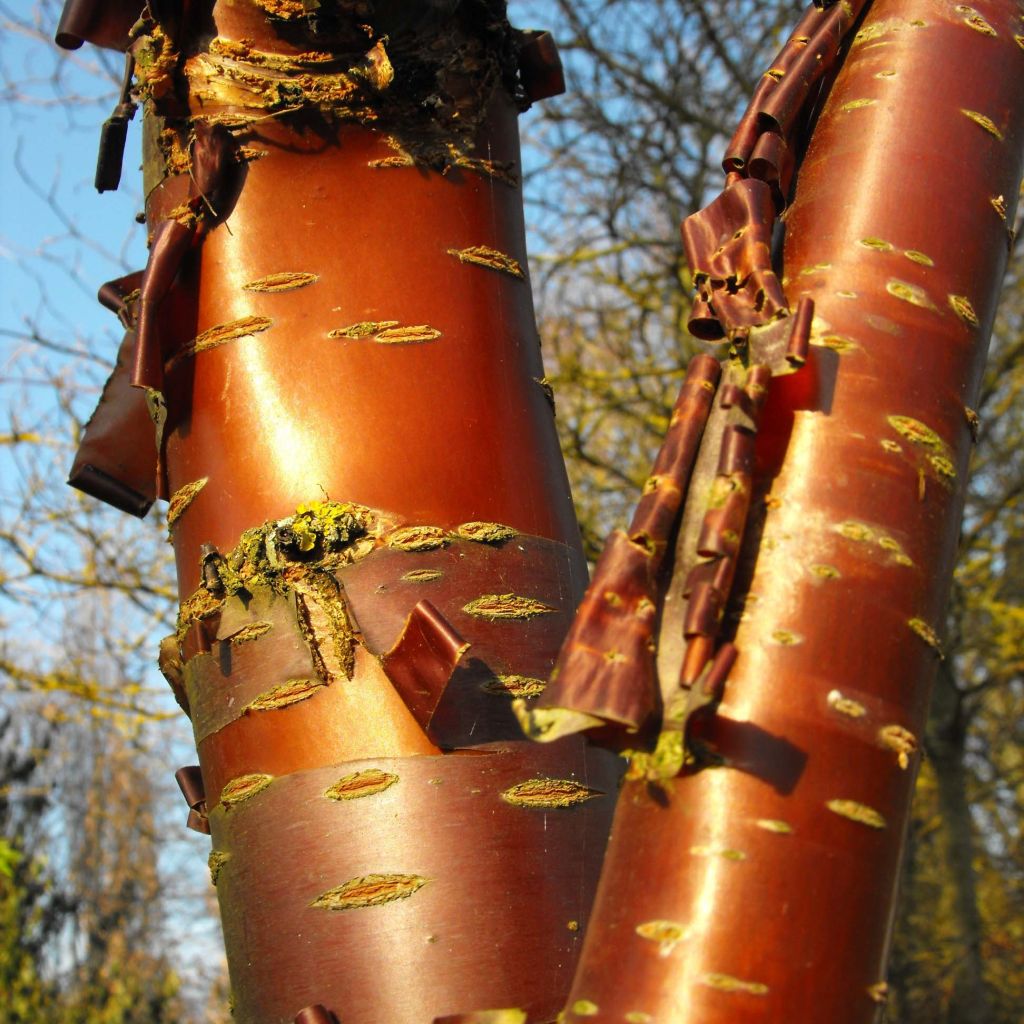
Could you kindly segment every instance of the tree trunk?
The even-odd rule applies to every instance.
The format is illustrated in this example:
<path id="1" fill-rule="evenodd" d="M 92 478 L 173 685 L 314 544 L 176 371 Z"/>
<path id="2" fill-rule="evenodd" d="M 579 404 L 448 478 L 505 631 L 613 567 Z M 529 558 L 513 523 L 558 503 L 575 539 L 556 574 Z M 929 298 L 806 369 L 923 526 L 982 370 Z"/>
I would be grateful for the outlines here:
<path id="1" fill-rule="evenodd" d="M 814 300 L 810 359 L 801 373 L 772 381 L 760 423 L 752 481 L 718 447 L 727 412 L 712 413 L 684 510 L 674 577 L 663 616 L 687 632 L 686 656 L 658 666 L 664 715 L 655 755 L 640 750 L 621 796 L 592 921 L 566 1012 L 566 1020 L 729 1022 L 775 1020 L 860 1024 L 876 1018 L 885 999 L 885 958 L 898 869 L 929 689 L 942 652 L 941 625 L 955 551 L 977 391 L 1003 269 L 1024 156 L 1024 66 L 1019 5 L 1007 1 L 955 7 L 918 0 L 876 0 L 858 27 L 816 122 L 785 219 L 782 284 L 790 303 Z M 755 329 L 786 305 L 765 262 L 767 234 L 758 234 L 758 178 L 785 194 L 785 142 L 801 109 L 789 87 L 796 77 L 813 82 L 815 48 L 835 53 L 837 25 L 865 5 L 808 13 L 790 48 L 766 76 L 726 162 L 730 186 L 707 232 L 707 261 L 692 266 L 700 289 L 696 326 L 706 332 L 717 315 L 737 351 L 724 376 L 749 389 L 715 405 L 750 405 Z M 590 689 L 560 677 L 528 720 L 538 735 L 552 714 L 587 712 L 614 723 Z M 744 538 L 724 617 L 716 620 L 714 598 L 738 534 Z M 746 528 L 725 514 L 725 494 L 751 502 Z M 724 670 L 708 660 L 729 641 L 739 654 L 722 688 Z M 685 717 L 718 699 L 717 713 Z M 731 325 L 721 310 L 745 303 Z M 728 222 L 740 208 L 754 220 Z"/>
<path id="2" fill-rule="evenodd" d="M 155 421 L 182 599 L 178 633 L 162 647 L 162 665 L 192 719 L 202 770 L 181 775 L 194 826 L 212 831 L 211 873 L 218 888 L 237 1020 L 417 1024 L 433 1020 L 553 1021 L 571 979 L 605 843 L 617 777 L 615 759 L 573 737 L 549 750 L 523 741 L 511 711 L 512 696 L 530 697 L 542 689 L 587 576 L 539 352 L 526 269 L 516 114 L 557 86 L 558 68 L 547 39 L 510 29 L 501 2 L 303 4 L 286 0 L 223 1 L 206 8 L 153 3 L 131 45 L 142 100 L 150 259 L 133 304 L 133 382 Z"/>

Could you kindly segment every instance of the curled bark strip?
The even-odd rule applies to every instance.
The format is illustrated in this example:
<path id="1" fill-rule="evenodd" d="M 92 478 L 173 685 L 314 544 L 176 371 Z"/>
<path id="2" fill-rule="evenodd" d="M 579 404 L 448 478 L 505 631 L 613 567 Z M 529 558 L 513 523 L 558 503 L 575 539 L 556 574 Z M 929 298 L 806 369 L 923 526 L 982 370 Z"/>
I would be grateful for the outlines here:
<path id="1" fill-rule="evenodd" d="M 186 827 L 193 831 L 208 835 L 210 831 L 207 812 L 207 804 L 203 780 L 199 766 L 186 766 L 178 770 L 175 774 L 175 779 L 189 807 L 189 811 L 186 823 Z"/>
<path id="2" fill-rule="evenodd" d="M 690 319 L 690 331 L 696 336 L 711 341 L 750 327 L 768 324 L 788 307 L 772 268 L 768 249 L 776 215 L 785 207 L 794 169 L 793 138 L 800 120 L 808 113 L 821 79 L 832 71 L 846 35 L 866 5 L 868 0 L 844 0 L 836 4 L 816 4 L 809 8 L 759 84 L 726 151 L 723 166 L 727 176 L 724 192 L 703 210 L 683 221 L 683 238 L 697 293 Z"/>
<path id="3" fill-rule="evenodd" d="M 698 299 L 689 323 L 691 334 L 706 340 L 717 340 L 726 333 L 767 323 L 781 316 L 788 306 L 781 285 L 772 267 L 770 247 L 775 214 L 771 188 L 766 182 L 752 179 L 736 179 L 708 207 L 686 219 L 682 226 L 683 239 Z"/>
<path id="4" fill-rule="evenodd" d="M 105 385 L 97 406 L 85 427 L 67 480 L 70 485 L 125 512 L 141 518 L 146 514 L 157 496 L 158 459 L 153 440 L 153 424 L 144 395 L 131 386 L 131 375 L 136 349 L 135 318 L 142 271 L 108 282 L 99 291 L 100 302 L 115 313 L 126 329 L 112 374 Z"/>
<path id="5" fill-rule="evenodd" d="M 197 809 L 205 805 L 206 799 L 204 786 L 199 765 L 181 767 L 175 774 L 175 779 L 190 809 Z"/>
<path id="6" fill-rule="evenodd" d="M 526 30 L 518 33 L 518 57 L 520 77 L 527 99 L 532 103 L 564 93 L 566 86 L 562 64 L 557 46 L 549 31 Z"/>
<path id="7" fill-rule="evenodd" d="M 129 43 L 129 32 L 141 13 L 143 4 L 129 2 L 113 4 L 105 3 L 101 0 L 65 0 L 64 8 L 55 35 L 55 40 L 60 47 L 69 50 L 79 49 L 86 41 L 102 47 L 118 50 L 125 50 Z"/>
<path id="8" fill-rule="evenodd" d="M 799 117 L 806 107 L 814 86 L 834 67 L 843 39 L 866 5 L 867 0 L 843 0 L 824 13 L 816 23 L 813 34 L 789 66 L 785 75 L 775 88 L 767 96 L 756 112 L 760 120 L 786 136 L 792 132 Z"/>
<path id="9" fill-rule="evenodd" d="M 547 689 L 533 709 L 518 700 L 514 706 L 526 733 L 537 740 L 551 741 L 563 735 L 611 722 L 635 733 L 655 710 L 657 688 L 653 652 L 653 629 L 656 607 L 651 597 L 653 552 L 631 540 L 625 533 L 616 532 L 608 542 L 599 561 L 592 582 L 576 616 Z"/>
<path id="10" fill-rule="evenodd" d="M 428 732 L 433 715 L 458 664 L 470 646 L 452 627 L 430 601 L 421 600 L 410 614 L 401 635 L 392 648 L 381 659 L 386 674 L 421 727 Z"/>
<path id="11" fill-rule="evenodd" d="M 724 389 L 722 404 L 729 410 L 729 419 L 721 435 L 717 474 L 711 485 L 708 506 L 697 534 L 696 553 L 700 560 L 688 572 L 684 591 L 687 601 L 683 631 L 688 643 L 697 638 L 715 639 L 718 635 L 721 619 L 731 588 L 749 510 L 753 479 L 754 436 L 770 373 L 766 367 L 754 366 L 746 374 L 745 387 Z M 704 643 L 685 659 L 681 686 L 690 687 L 712 653 Z"/>
<path id="12" fill-rule="evenodd" d="M 159 392 L 163 391 L 164 353 L 157 318 L 161 304 L 170 292 L 183 260 L 197 238 L 202 236 L 226 211 L 235 176 L 232 172 L 237 165 L 237 145 L 229 130 L 223 125 L 199 123 L 194 126 L 194 137 L 189 160 L 189 189 L 186 201 L 168 213 L 154 230 L 149 256 L 140 287 L 137 341 L 132 380 L 133 386 Z"/>
<path id="13" fill-rule="evenodd" d="M 795 167 L 795 160 L 791 149 L 782 135 L 776 132 L 766 132 L 761 134 L 753 150 L 748 166 L 748 174 L 752 178 L 766 182 L 771 188 L 776 209 L 780 211 L 784 208 Z"/>
<path id="14" fill-rule="evenodd" d="M 698 355 L 691 362 L 674 408 L 667 433 L 630 524 L 629 535 L 633 538 L 643 535 L 659 549 L 659 560 L 673 530 L 685 495 L 686 484 L 721 373 L 720 365 L 710 356 Z"/>
<path id="15" fill-rule="evenodd" d="M 654 650 L 658 576 L 676 524 L 721 372 L 717 361 L 703 354 L 691 361 L 675 406 L 667 434 L 627 533 L 615 533 L 608 543 L 563 647 L 548 687 L 535 708 L 528 709 L 521 700 L 514 705 L 525 730 L 534 739 L 551 740 L 567 733 L 613 723 L 635 733 L 656 710 L 658 686 Z"/>

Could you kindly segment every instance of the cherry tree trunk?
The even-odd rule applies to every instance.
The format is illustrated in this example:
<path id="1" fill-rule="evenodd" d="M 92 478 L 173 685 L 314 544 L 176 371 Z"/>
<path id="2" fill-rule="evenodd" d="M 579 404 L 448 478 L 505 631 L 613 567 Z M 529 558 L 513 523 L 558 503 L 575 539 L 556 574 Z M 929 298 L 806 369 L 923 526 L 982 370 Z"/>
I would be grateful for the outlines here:
<path id="1" fill-rule="evenodd" d="M 165 492 L 182 600 L 178 632 L 162 645 L 161 664 L 192 721 L 201 765 L 178 774 L 196 828 L 212 832 L 210 867 L 221 905 L 236 1020 L 245 1024 L 467 1021 L 552 1021 L 564 999 L 583 937 L 619 777 L 615 759 L 574 737 L 548 750 L 522 738 L 510 704 L 541 692 L 587 577 L 542 366 L 526 267 L 516 118 L 520 110 L 558 88 L 560 70 L 548 36 L 511 30 L 502 2 L 304 4 L 296 0 L 220 0 L 212 4 L 150 4 L 139 23 L 107 16 L 107 34 L 134 59 L 134 98 L 142 100 L 149 263 L 110 300 L 131 330 L 73 480 L 135 512 Z M 100 33 L 74 1 L 65 15 L 64 44 Z M 147 452 L 155 484 L 128 470 L 126 449 Z M 140 435 L 100 434 L 105 416 Z"/>
<path id="2" fill-rule="evenodd" d="M 620 797 L 594 914 L 564 1019 L 642 1022 L 800 1021 L 809 1024 L 864 1024 L 877 1018 L 886 997 L 885 962 L 901 851 L 931 684 L 943 652 L 944 612 L 956 547 L 979 382 L 1008 249 L 1024 154 L 1024 22 L 1018 2 L 998 0 L 967 6 L 923 0 L 875 0 L 852 29 L 797 173 L 776 268 L 790 306 L 813 299 L 809 358 L 801 372 L 771 381 L 756 441 L 749 514 L 717 643 L 730 640 L 728 676 L 704 695 L 718 706 L 690 720 L 685 764 L 678 773 L 657 771 L 657 758 L 638 758 Z M 717 274 L 712 265 L 744 232 L 715 234 L 707 262 L 693 266 L 705 312 L 729 305 L 753 276 Z M 762 130 L 784 123 L 770 92 L 801 70 L 798 53 L 817 44 L 812 32 L 797 31 L 786 59 L 770 68 L 749 123 Z M 734 196 L 758 171 L 742 149 L 726 163 Z M 691 511 L 715 508 L 714 495 L 691 484 L 679 545 Z M 541 700 L 557 708 L 591 709 L 549 693 Z M 673 599 L 693 601 L 696 587 L 668 592 L 667 620 Z M 774 300 L 770 281 L 759 285 L 758 311 Z M 665 707 L 680 675 L 661 679 Z M 705 639 L 688 635 L 687 656 Z M 837 4 L 836 20 L 859 12 Z M 725 337 L 736 343 L 750 325 Z"/>

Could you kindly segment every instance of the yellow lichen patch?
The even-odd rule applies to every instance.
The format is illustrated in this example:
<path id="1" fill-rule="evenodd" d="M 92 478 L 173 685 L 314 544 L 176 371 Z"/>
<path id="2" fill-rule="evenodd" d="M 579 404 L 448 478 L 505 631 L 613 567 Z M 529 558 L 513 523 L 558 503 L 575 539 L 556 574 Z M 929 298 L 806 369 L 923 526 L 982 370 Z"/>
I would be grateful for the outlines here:
<path id="1" fill-rule="evenodd" d="M 878 72 L 873 76 L 877 79 L 888 79 L 896 76 L 897 72 L 894 70 L 891 69 Z"/>
<path id="2" fill-rule="evenodd" d="M 857 32 L 850 46 L 854 47 L 875 41 L 882 36 L 899 29 L 901 25 L 899 19 L 891 19 L 887 21 L 879 21 L 872 24 L 866 25 Z"/>
<path id="3" fill-rule="evenodd" d="M 828 334 L 816 339 L 814 339 L 812 343 L 832 350 L 840 354 L 851 352 L 859 347 L 852 339 L 836 334 Z"/>
<path id="4" fill-rule="evenodd" d="M 849 799 L 837 798 L 826 801 L 826 806 L 834 814 L 875 829 L 881 830 L 886 828 L 885 818 L 876 810 L 862 803 Z"/>
<path id="5" fill-rule="evenodd" d="M 220 802 L 226 809 L 231 808 L 253 797 L 267 788 L 273 782 L 273 776 L 262 773 L 252 773 L 235 777 L 223 786 L 220 796 Z"/>
<path id="6" fill-rule="evenodd" d="M 514 188 L 519 185 L 519 177 L 513 162 L 501 162 L 488 159 L 467 156 L 463 154 L 452 152 L 453 160 L 455 166 L 501 182 L 506 185 Z"/>
<path id="7" fill-rule="evenodd" d="M 870 107 L 877 104 L 877 99 L 869 98 L 863 98 L 849 101 L 843 104 L 839 108 L 841 112 L 849 112 Z"/>
<path id="8" fill-rule="evenodd" d="M 395 774 L 376 769 L 366 769 L 342 776 L 323 793 L 326 798 L 337 801 L 358 799 L 383 792 L 398 782 L 400 778 Z"/>
<path id="9" fill-rule="evenodd" d="M 1019 35 L 1014 35 L 1014 40 L 1023 51 L 1024 49 L 1024 34 Z"/>
<path id="10" fill-rule="evenodd" d="M 628 1011 L 624 1017 L 625 1024 L 654 1024 L 655 1018 L 649 1014 L 643 1011 Z"/>
<path id="11" fill-rule="evenodd" d="M 230 636 L 226 638 L 226 641 L 234 645 L 241 644 L 258 639 L 270 632 L 273 627 L 271 623 L 263 621 L 259 621 L 245 625 Z"/>
<path id="12" fill-rule="evenodd" d="M 660 955 L 667 956 L 675 946 L 687 937 L 687 930 L 682 924 L 668 920 L 651 920 L 639 924 L 635 929 L 636 934 L 649 941 L 658 943 Z"/>
<path id="13" fill-rule="evenodd" d="M 399 325 L 399 321 L 390 320 L 382 321 L 361 321 L 343 328 L 338 328 L 328 332 L 328 337 L 335 338 L 360 339 L 376 335 L 378 331 L 395 327 Z"/>
<path id="14" fill-rule="evenodd" d="M 481 685 L 481 689 L 488 693 L 515 698 L 529 698 L 539 696 L 544 690 L 547 684 L 543 679 L 517 674 L 496 675 Z"/>
<path id="15" fill-rule="evenodd" d="M 984 35 L 996 37 L 998 34 L 994 27 L 981 15 L 976 11 L 971 8 L 964 5 L 957 5 L 957 11 L 966 15 L 964 22 L 967 26 Z"/>
<path id="16" fill-rule="evenodd" d="M 892 244 L 882 239 L 875 237 L 867 237 L 858 240 L 858 244 L 866 248 L 881 252 L 891 252 L 895 248 Z"/>
<path id="17" fill-rule="evenodd" d="M 245 713 L 282 709 L 312 697 L 318 691 L 326 685 L 319 679 L 295 678 L 278 685 L 255 698 L 243 709 Z"/>
<path id="18" fill-rule="evenodd" d="M 266 13 L 269 18 L 286 21 L 295 20 L 305 17 L 307 9 L 302 0 L 253 0 L 254 4 Z"/>
<path id="19" fill-rule="evenodd" d="M 1004 222 L 1007 218 L 1007 206 L 1004 194 L 990 197 L 989 201 L 995 211 Z"/>
<path id="20" fill-rule="evenodd" d="M 247 283 L 242 286 L 244 290 L 261 293 L 272 293 L 288 291 L 299 289 L 317 282 L 319 278 L 317 274 L 304 272 L 277 272 Z"/>
<path id="21" fill-rule="evenodd" d="M 706 973 L 699 978 L 702 984 L 724 992 L 735 993 L 745 993 L 760 996 L 766 995 L 769 991 L 769 986 L 760 982 L 746 980 L 722 973 Z"/>
<path id="22" fill-rule="evenodd" d="M 934 267 L 934 260 L 926 254 L 918 250 L 909 249 L 911 250 L 904 250 L 903 255 L 909 260 L 923 266 Z"/>
<path id="23" fill-rule="evenodd" d="M 890 439 L 884 439 L 880 441 L 881 447 L 886 451 L 895 454 L 902 453 L 903 449 L 898 443 Z"/>
<path id="24" fill-rule="evenodd" d="M 492 594 L 484 595 L 469 602 L 463 606 L 463 610 L 474 617 L 495 620 L 512 620 L 529 619 L 556 612 L 556 608 L 548 605 L 537 599 L 507 593 L 502 595 Z"/>
<path id="25" fill-rule="evenodd" d="M 918 741 L 914 734 L 909 730 L 897 724 L 891 724 L 882 727 L 878 733 L 878 738 L 881 745 L 897 754 L 897 761 L 901 770 L 909 767 L 909 757 L 918 750 Z"/>
<path id="26" fill-rule="evenodd" d="M 957 475 L 955 467 L 951 459 L 943 455 L 932 453 L 927 456 L 927 461 L 942 483 L 950 484 L 955 480 Z"/>
<path id="27" fill-rule="evenodd" d="M 819 578 L 828 580 L 840 578 L 840 572 L 835 566 L 825 563 L 817 563 L 810 566 L 810 570 L 813 575 Z"/>
<path id="28" fill-rule="evenodd" d="M 179 644 L 190 627 L 195 623 L 213 614 L 223 606 L 223 598 L 217 596 L 201 586 L 180 604 L 177 622 L 176 638 Z"/>
<path id="29" fill-rule="evenodd" d="M 785 69 L 777 68 L 770 68 L 764 72 L 764 76 L 772 79 L 777 82 L 781 81 L 785 75 Z"/>
<path id="30" fill-rule="evenodd" d="M 499 543 L 516 536 L 518 532 L 511 527 L 502 524 L 482 521 L 472 521 L 460 525 L 455 532 L 461 538 L 481 543 Z"/>
<path id="31" fill-rule="evenodd" d="M 392 156 L 375 159 L 368 161 L 368 166 L 375 169 L 394 168 L 406 168 L 415 166 L 415 159 L 409 154 L 397 154 Z"/>
<path id="32" fill-rule="evenodd" d="M 436 549 L 444 546 L 450 541 L 447 532 L 440 527 L 423 525 L 406 527 L 394 531 L 387 536 L 386 543 L 389 548 L 406 551 L 423 551 Z"/>
<path id="33" fill-rule="evenodd" d="M 250 146 L 244 145 L 238 148 L 238 157 L 240 161 L 247 162 L 255 161 L 263 158 L 269 155 L 269 151 Z"/>
<path id="34" fill-rule="evenodd" d="M 792 631 L 784 629 L 777 629 L 772 632 L 771 639 L 773 643 L 783 646 L 793 646 L 802 643 L 803 639 L 800 635 Z"/>
<path id="35" fill-rule="evenodd" d="M 845 299 L 850 299 L 850 300 L 858 298 L 858 293 L 855 291 L 843 289 L 845 290 L 838 290 L 835 292 L 836 296 Z"/>
<path id="36" fill-rule="evenodd" d="M 534 778 L 512 786 L 501 793 L 501 797 L 505 802 L 518 807 L 548 809 L 572 807 L 583 803 L 601 794 L 573 780 L 561 779 Z"/>
<path id="37" fill-rule="evenodd" d="M 389 874 L 371 874 L 355 878 L 324 893 L 311 903 L 310 907 L 331 910 L 349 910 L 377 906 L 410 897 L 429 881 L 418 874 Z"/>
<path id="38" fill-rule="evenodd" d="M 364 321 L 341 328 L 334 329 L 328 332 L 328 337 L 334 339 L 348 339 L 352 340 L 369 339 L 376 343 L 392 345 L 426 343 L 441 337 L 441 331 L 426 324 L 414 325 L 401 325 L 399 321 Z"/>
<path id="39" fill-rule="evenodd" d="M 972 437 L 972 441 L 976 442 L 978 438 L 978 434 L 980 429 L 980 419 L 978 413 L 972 408 L 964 406 L 964 416 Z"/>
<path id="40" fill-rule="evenodd" d="M 540 388 L 553 413 L 555 412 L 555 397 L 552 383 L 548 377 L 544 376 L 539 378 L 531 378 Z"/>
<path id="41" fill-rule="evenodd" d="M 979 319 L 972 305 L 966 296 L 950 294 L 948 297 L 949 304 L 959 318 L 971 326 L 979 326 Z"/>
<path id="42" fill-rule="evenodd" d="M 171 496 L 168 507 L 167 516 L 167 524 L 169 535 L 175 525 L 208 482 L 208 478 L 205 477 L 184 485 Z"/>
<path id="43" fill-rule="evenodd" d="M 586 999 L 578 999 L 572 1005 L 572 1012 L 579 1016 L 595 1016 L 599 1013 L 599 1009 L 598 1005 L 591 1001 Z"/>
<path id="44" fill-rule="evenodd" d="M 921 618 L 914 617 L 909 619 L 907 623 L 911 630 L 942 657 L 942 650 L 941 643 L 937 634 L 933 628 Z"/>
<path id="45" fill-rule="evenodd" d="M 887 282 L 886 289 L 889 294 L 896 298 L 922 308 L 933 310 L 938 309 L 925 290 L 919 286 L 895 279 L 891 279 Z"/>
<path id="46" fill-rule="evenodd" d="M 948 447 L 937 432 L 922 422 L 912 417 L 900 415 L 891 415 L 887 417 L 887 421 L 892 428 L 903 437 L 915 444 L 933 450 L 946 451 Z"/>
<path id="47" fill-rule="evenodd" d="M 374 337 L 375 342 L 385 344 L 408 344 L 423 343 L 435 340 L 441 336 L 441 331 L 428 325 L 420 324 L 420 325 L 388 327 L 378 332 Z"/>
<path id="48" fill-rule="evenodd" d="M 865 524 L 852 520 L 847 520 L 837 525 L 835 528 L 840 534 L 848 539 L 858 542 L 868 542 L 873 540 L 875 536 L 874 531 Z"/>
<path id="49" fill-rule="evenodd" d="M 405 582 L 418 583 L 432 582 L 443 578 L 445 573 L 440 570 L 423 568 L 425 569 L 420 569 L 412 570 L 402 575 L 400 579 Z"/>
<path id="50" fill-rule="evenodd" d="M 863 704 L 851 698 L 845 696 L 838 690 L 832 690 L 827 696 L 827 704 L 836 712 L 852 718 L 862 718 L 867 714 L 867 710 Z"/>
<path id="51" fill-rule="evenodd" d="M 223 868 L 230 859 L 230 855 L 227 851 L 212 850 L 209 855 L 208 860 L 208 866 L 210 874 L 211 883 L 216 886 Z"/>
<path id="52" fill-rule="evenodd" d="M 868 996 L 874 1002 L 878 1004 L 885 1004 L 888 1000 L 889 987 L 886 981 L 881 981 L 871 985 L 867 989 Z"/>
<path id="53" fill-rule="evenodd" d="M 757 819 L 754 823 L 756 827 L 780 835 L 788 835 L 793 833 L 793 828 L 789 823 L 779 819 Z"/>
<path id="54" fill-rule="evenodd" d="M 209 328 L 184 346 L 168 360 L 166 367 L 169 371 L 185 359 L 238 339 L 265 331 L 272 326 L 272 320 L 264 316 L 251 315 Z"/>
<path id="55" fill-rule="evenodd" d="M 809 276 L 827 271 L 831 268 L 832 264 L 827 262 L 819 262 L 819 263 L 803 267 L 797 273 L 797 277 Z"/>
<path id="56" fill-rule="evenodd" d="M 987 116 L 979 112 L 961 108 L 961 112 L 967 117 L 997 139 L 1002 142 L 1004 137 L 1002 132 L 994 122 Z"/>
<path id="57" fill-rule="evenodd" d="M 884 550 L 890 553 L 892 560 L 896 563 L 902 565 L 913 566 L 913 561 L 905 553 L 902 547 L 898 541 L 891 537 L 886 535 L 880 535 L 878 538 L 878 544 Z"/>
<path id="58" fill-rule="evenodd" d="M 689 851 L 692 856 L 703 857 L 707 858 L 716 857 L 731 861 L 738 862 L 746 860 L 747 856 L 744 852 L 736 849 L 710 846 L 704 845 L 696 845 L 690 847 Z"/>
<path id="59" fill-rule="evenodd" d="M 499 251 L 484 245 L 480 245 L 462 249 L 448 248 L 447 253 L 457 258 L 460 262 L 479 266 L 501 272 L 522 280 L 524 276 L 520 263 L 512 257 Z"/>

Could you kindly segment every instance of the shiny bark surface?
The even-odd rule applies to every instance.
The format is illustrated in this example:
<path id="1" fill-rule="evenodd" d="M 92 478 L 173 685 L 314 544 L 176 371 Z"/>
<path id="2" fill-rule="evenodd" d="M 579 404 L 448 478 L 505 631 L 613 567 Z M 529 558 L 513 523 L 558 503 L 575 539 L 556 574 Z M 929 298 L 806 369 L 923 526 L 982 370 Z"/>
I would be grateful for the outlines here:
<path id="1" fill-rule="evenodd" d="M 549 37 L 510 29 L 501 3 L 305 5 L 287 0 L 225 0 L 211 4 L 151 4 L 129 40 L 142 107 L 150 259 L 131 303 L 131 388 L 109 391 L 105 419 L 144 398 L 153 422 L 127 439 L 107 431 L 103 467 L 120 474 L 119 443 L 150 454 L 158 487 L 166 492 L 182 602 L 178 631 L 161 646 L 161 665 L 194 727 L 201 770 L 180 773 L 193 827 L 213 834 L 210 870 L 221 904 L 236 1020 L 250 1024 L 341 1019 L 347 1024 L 419 1024 L 437 1019 L 552 1021 L 568 988 L 596 883 L 619 775 L 615 759 L 574 737 L 547 749 L 525 742 L 510 711 L 513 696 L 532 700 L 543 688 L 587 576 L 543 370 L 527 274 L 516 119 L 519 109 L 559 88 L 560 68 Z M 98 5 L 78 2 L 63 29 L 120 46 L 121 13 L 97 30 Z"/>
<path id="2" fill-rule="evenodd" d="M 940 4 L 923 0 L 875 0 L 853 37 L 797 175 L 794 200 L 785 217 L 783 285 L 791 304 L 806 295 L 816 303 L 809 361 L 803 372 L 772 382 L 759 436 L 753 502 L 737 583 L 728 613 L 738 654 L 716 714 L 700 723 L 703 757 L 675 778 L 640 778 L 627 784 L 620 799 L 591 928 L 566 1013 L 566 1020 L 743 1022 L 789 1020 L 851 1024 L 876 1020 L 885 998 L 885 954 L 900 852 L 931 681 L 942 653 L 941 625 L 955 549 L 977 389 L 1006 255 L 1024 148 L 1024 65 L 1017 3 Z"/>

